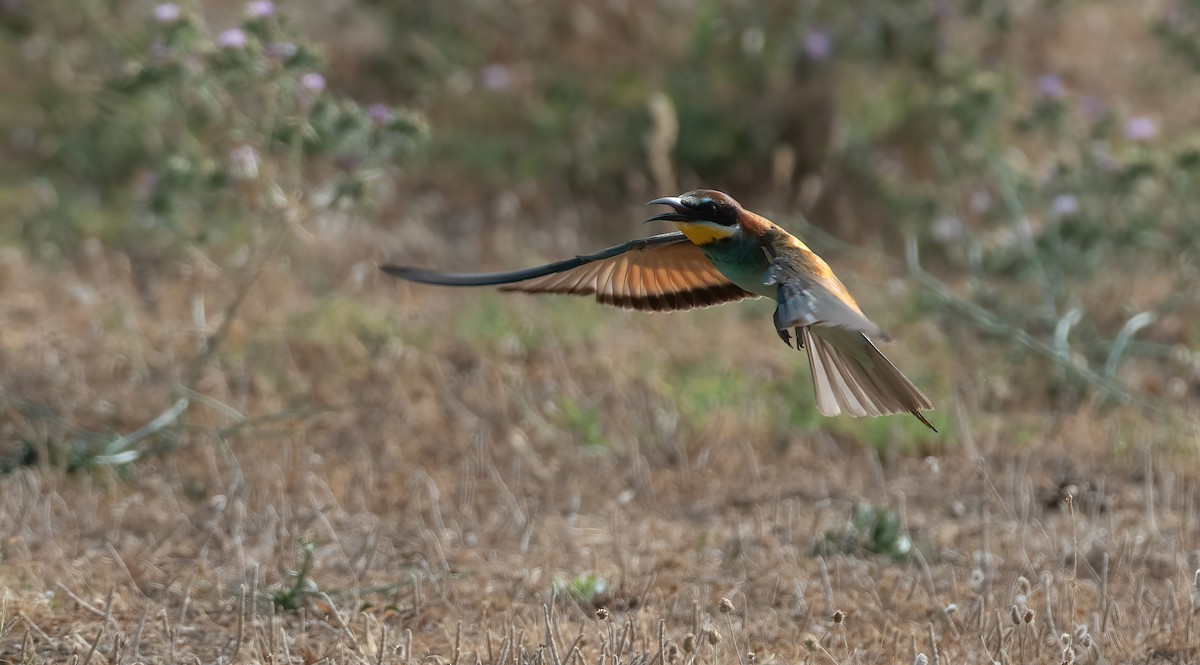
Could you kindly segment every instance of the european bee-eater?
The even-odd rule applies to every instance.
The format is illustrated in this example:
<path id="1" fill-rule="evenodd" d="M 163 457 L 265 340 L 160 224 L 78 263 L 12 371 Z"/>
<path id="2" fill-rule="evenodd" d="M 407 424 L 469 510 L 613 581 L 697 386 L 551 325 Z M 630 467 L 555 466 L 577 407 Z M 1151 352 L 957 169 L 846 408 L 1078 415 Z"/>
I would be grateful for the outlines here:
<path id="1" fill-rule="evenodd" d="M 881 353 L 870 339 L 890 340 L 889 336 L 866 316 L 827 264 L 801 241 L 766 218 L 744 208 L 728 194 L 713 190 L 695 190 L 679 196 L 655 199 L 646 205 L 667 205 L 673 210 L 648 219 L 673 222 L 677 231 L 640 238 L 594 253 L 524 270 L 496 273 L 447 273 L 394 265 L 380 267 L 387 274 L 421 283 L 451 286 L 500 285 L 501 290 L 595 296 L 599 302 L 628 309 L 659 311 L 680 311 L 763 296 L 777 300 L 774 320 L 778 336 L 791 346 L 791 330 L 795 331 L 797 348 L 806 349 L 813 376 L 817 409 L 826 417 L 844 412 L 854 417 L 909 413 L 937 432 L 921 412 L 933 408 L 930 400 Z"/>

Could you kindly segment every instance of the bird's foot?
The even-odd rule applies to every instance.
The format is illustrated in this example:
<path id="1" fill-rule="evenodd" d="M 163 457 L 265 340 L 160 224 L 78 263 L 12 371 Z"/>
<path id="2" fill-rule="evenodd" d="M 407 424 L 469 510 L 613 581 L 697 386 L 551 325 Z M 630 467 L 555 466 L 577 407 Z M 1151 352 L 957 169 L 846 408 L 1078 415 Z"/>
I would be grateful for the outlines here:
<path id="1" fill-rule="evenodd" d="M 792 336 L 787 329 L 777 329 L 777 334 L 789 347 L 793 347 L 792 340 L 791 342 Z M 803 338 L 800 327 L 794 328 L 796 341 L 794 348 L 798 350 L 804 349 L 804 345 Z"/>

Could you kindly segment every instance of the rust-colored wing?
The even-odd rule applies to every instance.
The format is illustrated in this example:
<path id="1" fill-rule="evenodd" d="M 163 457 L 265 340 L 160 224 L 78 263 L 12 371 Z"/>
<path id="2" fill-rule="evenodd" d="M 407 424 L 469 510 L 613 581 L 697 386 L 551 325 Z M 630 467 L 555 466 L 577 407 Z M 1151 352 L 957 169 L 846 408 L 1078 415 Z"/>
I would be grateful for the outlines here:
<path id="1" fill-rule="evenodd" d="M 698 248 L 679 232 L 671 232 L 635 240 L 591 254 L 525 270 L 497 273 L 448 273 L 391 265 L 380 266 L 382 270 L 391 275 L 422 283 L 451 286 L 476 286 L 499 285 L 502 290 L 592 296 L 599 302 L 629 309 L 653 311 L 679 311 L 759 297 L 734 285 L 717 270 Z"/>
<path id="2" fill-rule="evenodd" d="M 774 317 L 777 330 L 781 331 L 808 326 L 833 327 L 855 331 L 883 341 L 890 341 L 890 336 L 866 317 L 845 287 L 821 258 L 790 236 L 771 238 L 766 251 L 773 261 L 766 274 L 764 284 L 778 285 L 777 308 Z"/>
<path id="3" fill-rule="evenodd" d="M 920 412 L 934 408 L 929 399 L 879 351 L 869 337 L 886 340 L 890 337 L 866 316 L 826 263 L 800 242 L 789 236 L 773 234 L 766 249 L 773 260 L 764 282 L 777 285 L 777 306 L 774 319 L 779 336 L 790 345 L 789 329 L 795 329 L 798 348 L 806 348 L 813 377 L 815 400 L 819 411 L 825 416 L 834 416 L 844 412 L 853 417 L 872 416 L 908 412 L 936 433 L 936 428 Z"/>

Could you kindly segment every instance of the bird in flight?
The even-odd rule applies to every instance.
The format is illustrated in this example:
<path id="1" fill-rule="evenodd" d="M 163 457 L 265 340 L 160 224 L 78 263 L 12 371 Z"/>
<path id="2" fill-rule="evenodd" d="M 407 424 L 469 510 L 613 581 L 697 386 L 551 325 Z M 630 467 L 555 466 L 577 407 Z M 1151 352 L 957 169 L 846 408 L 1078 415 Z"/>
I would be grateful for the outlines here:
<path id="1" fill-rule="evenodd" d="M 878 350 L 871 338 L 890 342 L 890 336 L 868 319 L 825 261 L 794 236 L 762 216 L 748 210 L 724 192 L 703 189 L 653 200 L 646 205 L 667 205 L 671 210 L 646 221 L 671 221 L 678 230 L 633 240 L 598 252 L 524 270 L 490 273 L 449 273 L 396 265 L 380 266 L 386 274 L 420 283 L 449 286 L 499 286 L 500 290 L 593 296 L 601 303 L 643 311 L 680 311 L 761 297 L 773 298 L 777 303 L 773 319 L 778 336 L 791 347 L 794 330 L 796 349 L 806 349 L 814 382 L 816 407 L 824 415 L 877 416 L 909 412 L 932 430 L 938 431 L 920 412 L 934 408 L 928 398 Z"/>

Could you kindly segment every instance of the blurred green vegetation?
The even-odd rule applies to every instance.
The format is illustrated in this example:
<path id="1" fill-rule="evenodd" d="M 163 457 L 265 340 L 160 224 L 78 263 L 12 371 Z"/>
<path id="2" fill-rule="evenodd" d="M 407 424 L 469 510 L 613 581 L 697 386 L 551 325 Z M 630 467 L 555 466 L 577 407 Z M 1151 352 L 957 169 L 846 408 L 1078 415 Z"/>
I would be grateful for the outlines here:
<path id="1" fill-rule="evenodd" d="M 91 0 L 78 3 L 7 3 L 2 10 L 0 57 L 21 65 L 4 75 L 5 101 L 0 106 L 0 125 L 6 137 L 0 191 L 4 214 L 0 232 L 48 259 L 73 254 L 82 239 L 95 238 L 151 263 L 192 244 L 210 248 L 235 248 L 244 244 L 264 222 L 277 217 L 292 221 L 357 204 L 368 196 L 368 183 L 424 135 L 423 123 L 411 113 L 383 106 L 368 108 L 328 91 L 318 46 L 295 31 L 271 3 L 251 3 L 231 27 L 217 31 L 196 8 L 168 3 L 152 5 Z"/>
<path id="2" fill-rule="evenodd" d="M 852 507 L 850 516 L 842 529 L 826 531 L 824 539 L 815 544 L 813 555 L 827 556 L 842 554 L 853 556 L 882 555 L 901 562 L 910 560 L 913 555 L 926 550 L 925 546 L 917 547 L 905 526 L 901 516 L 889 508 L 873 506 L 869 504 L 857 504 Z"/>
<path id="3" fill-rule="evenodd" d="M 569 397 L 563 397 L 558 406 L 564 426 L 568 431 L 572 432 L 582 445 L 593 448 L 602 448 L 607 446 L 607 440 L 604 432 L 602 411 L 595 406 L 583 404 Z"/>
<path id="4" fill-rule="evenodd" d="M 592 573 L 588 573 L 570 579 L 562 578 L 555 578 L 552 587 L 555 598 L 565 597 L 586 607 L 594 608 L 603 606 L 605 599 L 611 595 L 610 585 L 606 580 Z"/>
<path id="5" fill-rule="evenodd" d="M 288 328 L 296 338 L 345 352 L 341 347 L 353 342 L 359 345 L 369 354 L 378 354 L 388 342 L 399 334 L 401 327 L 391 312 L 366 307 L 363 303 L 350 299 L 329 297 L 321 301 L 311 310 L 297 313 L 290 318 Z"/>
<path id="6" fill-rule="evenodd" d="M 277 609 L 285 611 L 298 611 L 307 607 L 312 597 L 320 595 L 320 589 L 312 578 L 311 574 L 315 558 L 316 543 L 306 539 L 298 543 L 297 552 L 298 562 L 296 568 L 287 572 L 286 577 L 289 583 L 272 589 L 267 594 L 273 606 Z"/>
<path id="7" fill-rule="evenodd" d="M 485 0 L 354 2 L 331 7 L 248 3 L 15 2 L 0 4 L 0 57 L 13 65 L 0 75 L 0 240 L 50 262 L 71 259 L 93 240 L 152 270 L 193 250 L 225 266 L 239 266 L 270 237 L 377 224 L 391 231 L 415 197 L 437 191 L 447 203 L 435 212 L 433 236 L 532 233 L 537 252 L 547 248 L 547 219 L 582 252 L 598 237 L 628 233 L 628 207 L 649 197 L 699 186 L 719 187 L 800 232 L 845 272 L 867 265 L 910 276 L 908 288 L 887 297 L 893 322 L 935 317 L 947 348 L 992 342 L 1013 362 L 1007 377 L 1045 407 L 1078 406 L 1096 390 L 1122 401 L 1145 397 L 1120 372 L 1132 360 L 1167 377 L 1150 397 L 1197 392 L 1197 248 L 1200 232 L 1193 210 L 1200 178 L 1200 138 L 1186 104 L 1155 106 L 1171 96 L 1200 101 L 1196 43 L 1200 14 L 1186 2 L 1139 10 L 1114 0 L 1033 3 L 927 0 L 832 2 L 501 3 Z M 667 368 L 666 389 L 683 415 L 702 424 L 725 409 L 765 402 L 779 407 L 779 429 L 827 426 L 796 405 L 812 401 L 805 373 L 765 383 L 716 366 Z M 547 304 L 538 317 L 515 315 L 499 297 L 486 297 L 445 325 L 460 341 L 510 342 L 525 354 L 554 336 L 592 342 L 606 330 L 585 304 Z M 371 354 L 396 335 L 425 348 L 434 334 L 370 312 L 364 304 L 331 301 L 292 320 L 311 342 L 333 346 L 346 332 Z M 1096 44 L 1078 40 L 1076 24 L 1100 10 L 1124 27 L 1144 78 L 1109 85 Z M 565 425 L 590 446 L 606 443 L 597 408 L 568 400 L 560 404 Z M 909 439 L 907 426 L 851 423 L 846 431 L 883 449 Z M 516 213 L 495 212 L 501 194 Z"/>

